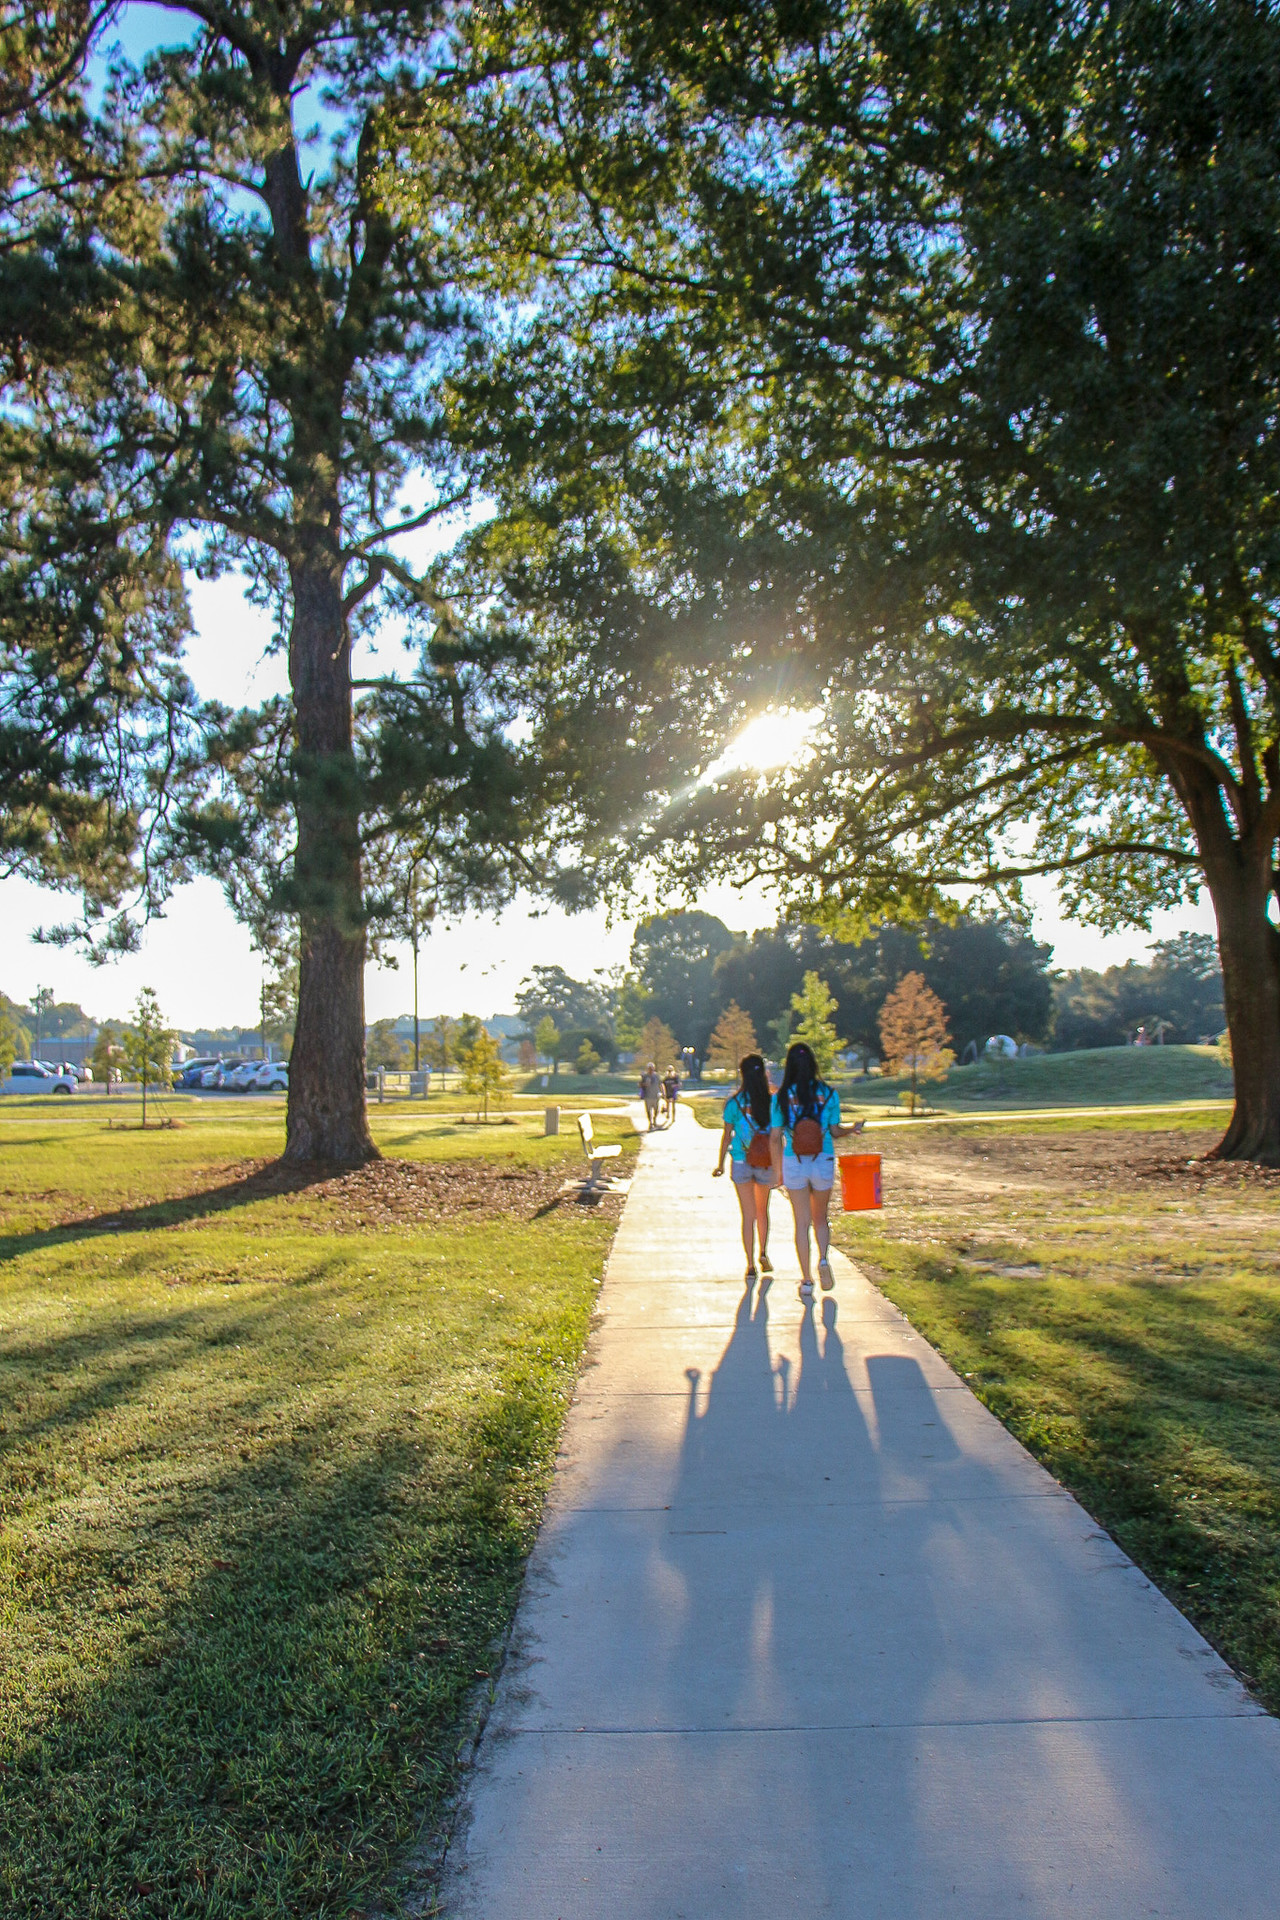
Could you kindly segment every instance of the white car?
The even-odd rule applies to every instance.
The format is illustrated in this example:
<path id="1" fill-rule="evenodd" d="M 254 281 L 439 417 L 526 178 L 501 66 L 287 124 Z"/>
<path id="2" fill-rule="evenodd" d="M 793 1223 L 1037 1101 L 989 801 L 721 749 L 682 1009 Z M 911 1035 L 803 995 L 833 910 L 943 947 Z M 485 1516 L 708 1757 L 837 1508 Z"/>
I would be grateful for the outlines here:
<path id="1" fill-rule="evenodd" d="M 204 1068 L 199 1075 L 198 1085 L 204 1089 L 217 1089 L 226 1085 L 226 1076 L 230 1069 L 229 1063 L 225 1064 L 219 1060 Z"/>
<path id="2" fill-rule="evenodd" d="M 41 1062 L 13 1062 L 9 1075 L 0 1086 L 0 1092 L 34 1095 L 55 1094 L 70 1095 L 77 1085 L 75 1073 L 64 1073 Z"/>
<path id="3" fill-rule="evenodd" d="M 246 1091 L 252 1088 L 257 1074 L 265 1063 L 259 1060 L 241 1060 L 224 1067 L 221 1083 L 224 1090 L 237 1091 Z"/>
<path id="4" fill-rule="evenodd" d="M 281 1061 L 266 1061 L 258 1064 L 255 1074 L 246 1084 L 249 1090 L 275 1092 L 287 1092 L 289 1083 L 288 1078 L 288 1063 Z"/>

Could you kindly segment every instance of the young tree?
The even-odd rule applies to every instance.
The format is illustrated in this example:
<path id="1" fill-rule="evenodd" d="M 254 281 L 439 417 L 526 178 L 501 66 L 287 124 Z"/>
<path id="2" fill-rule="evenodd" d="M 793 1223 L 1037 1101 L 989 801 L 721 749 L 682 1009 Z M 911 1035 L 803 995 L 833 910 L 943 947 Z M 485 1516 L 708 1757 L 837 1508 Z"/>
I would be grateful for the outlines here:
<path id="1" fill-rule="evenodd" d="M 825 1078 L 831 1073 L 839 1043 L 833 1017 L 839 1006 L 826 984 L 815 971 L 805 973 L 800 991 L 793 996 L 791 1005 L 795 1020 L 790 1041 L 805 1041 L 814 1052 L 820 1074 Z"/>
<path id="2" fill-rule="evenodd" d="M 757 1050 L 755 1031 L 749 1015 L 744 1012 L 735 1001 L 731 1001 L 721 1014 L 710 1037 L 708 1062 L 711 1067 L 736 1070 L 744 1055 Z"/>
<path id="3" fill-rule="evenodd" d="M 124 1063 L 124 1052 L 117 1029 L 110 1023 L 102 1023 L 98 1028 L 90 1058 L 90 1063 L 96 1083 L 101 1083 L 109 1096 L 114 1074 L 122 1068 Z"/>
<path id="4" fill-rule="evenodd" d="M 534 1037 L 536 1047 L 539 1055 L 551 1063 L 553 1076 L 558 1071 L 559 1051 L 561 1040 L 561 1033 L 550 1014 L 545 1014 L 538 1022 Z"/>
<path id="5" fill-rule="evenodd" d="M 679 1056 L 675 1036 L 665 1022 L 655 1015 L 646 1022 L 640 1033 L 637 1059 L 642 1067 L 652 1059 L 660 1073 Z"/>
<path id="6" fill-rule="evenodd" d="M 518 1043 L 518 1063 L 522 1071 L 526 1073 L 533 1073 L 537 1066 L 538 1052 L 535 1042 L 526 1035 L 521 1037 Z"/>
<path id="7" fill-rule="evenodd" d="M 945 1007 L 918 971 L 906 975 L 886 1000 L 879 1017 L 882 1050 L 887 1068 L 896 1075 L 908 1074 L 910 1078 L 910 1112 L 915 1115 L 920 1082 L 943 1079 L 955 1059 L 953 1051 L 947 1047 L 948 1031 Z"/>
<path id="8" fill-rule="evenodd" d="M 481 1026 L 468 1043 L 460 1049 L 459 1059 L 461 1068 L 463 1091 L 483 1103 L 484 1119 L 488 1121 L 490 1098 L 500 1093 L 505 1085 L 506 1069 L 498 1040 Z M 481 1116 L 478 1105 L 477 1120 Z"/>
<path id="9" fill-rule="evenodd" d="M 129 1025 L 123 1035 L 123 1049 L 130 1076 L 141 1083 L 142 1103 L 142 1126 L 146 1126 L 148 1087 L 170 1088 L 172 1084 L 172 1061 L 177 1035 L 165 1026 L 157 997 L 153 989 L 143 988 L 139 993 Z"/>
<path id="10" fill-rule="evenodd" d="M 601 1056 L 585 1036 L 578 1049 L 575 1062 L 576 1070 L 580 1075 L 588 1076 L 594 1074 L 601 1064 Z"/>

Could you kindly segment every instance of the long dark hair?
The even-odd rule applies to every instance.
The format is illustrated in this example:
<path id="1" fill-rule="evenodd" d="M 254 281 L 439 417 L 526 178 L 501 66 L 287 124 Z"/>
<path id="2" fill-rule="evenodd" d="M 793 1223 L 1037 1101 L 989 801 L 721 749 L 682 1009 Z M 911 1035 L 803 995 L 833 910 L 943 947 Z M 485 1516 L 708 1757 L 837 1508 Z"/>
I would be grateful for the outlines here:
<path id="1" fill-rule="evenodd" d="M 785 1116 L 791 1112 L 790 1103 L 793 1099 L 797 1117 L 818 1118 L 820 1109 L 831 1092 L 830 1086 L 820 1078 L 816 1057 L 808 1044 L 798 1040 L 790 1046 L 786 1058 L 779 1096 L 780 1105 Z"/>
<path id="2" fill-rule="evenodd" d="M 740 1102 L 748 1110 L 757 1129 L 767 1128 L 770 1124 L 772 1109 L 772 1098 L 762 1055 L 753 1052 L 746 1055 L 740 1060 Z"/>

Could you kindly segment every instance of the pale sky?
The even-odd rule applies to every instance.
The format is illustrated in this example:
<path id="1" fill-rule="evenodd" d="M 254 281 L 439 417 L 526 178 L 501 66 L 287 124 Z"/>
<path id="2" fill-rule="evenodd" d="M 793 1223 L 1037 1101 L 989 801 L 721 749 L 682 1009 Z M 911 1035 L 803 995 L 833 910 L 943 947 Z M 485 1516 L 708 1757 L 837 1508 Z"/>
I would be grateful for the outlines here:
<path id="1" fill-rule="evenodd" d="M 176 893 L 164 917 L 146 930 L 140 952 L 96 969 L 78 954 L 33 945 L 34 928 L 69 917 L 73 901 L 11 878 L 0 882 L 0 989 L 19 1002 L 28 1002 L 38 986 L 50 986 L 58 1000 L 78 1001 L 93 1018 L 124 1017 L 144 984 L 157 990 L 165 1017 L 181 1028 L 252 1024 L 257 1016 L 261 966 L 213 880 L 200 880 Z M 572 916 L 519 902 L 498 916 L 476 916 L 431 936 L 420 954 L 420 1005 L 424 1014 L 473 1012 L 484 1018 L 512 1011 L 515 991 L 533 964 L 559 964 L 575 977 L 626 962 L 635 922 L 609 923 L 604 911 Z M 196 633 L 188 652 L 189 669 L 200 694 L 240 705 L 287 688 L 283 658 L 266 654 L 271 635 L 268 617 L 246 604 L 238 581 L 229 577 L 214 583 L 190 583 Z M 1198 908 L 1159 915 L 1152 932 L 1106 937 L 1058 918 L 1047 895 L 1035 932 L 1053 943 L 1056 966 L 1103 966 L 1145 956 L 1149 943 L 1187 928 L 1214 931 L 1206 897 Z M 405 946 L 399 970 L 370 966 L 365 977 L 369 1020 L 412 1011 L 411 963 Z M 741 931 L 772 924 L 777 915 L 767 896 L 717 888 L 693 902 Z"/>

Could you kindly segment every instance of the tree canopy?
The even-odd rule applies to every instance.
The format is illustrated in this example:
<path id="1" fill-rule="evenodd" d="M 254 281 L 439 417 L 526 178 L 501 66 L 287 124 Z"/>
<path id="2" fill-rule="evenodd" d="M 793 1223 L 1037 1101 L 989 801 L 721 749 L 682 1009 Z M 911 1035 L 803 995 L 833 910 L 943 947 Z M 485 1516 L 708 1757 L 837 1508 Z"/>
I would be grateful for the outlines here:
<path id="1" fill-rule="evenodd" d="M 984 0 L 782 8 L 763 1 L 711 19 L 616 13 L 544 42 L 544 93 L 525 96 L 521 233 L 536 264 L 539 299 L 517 350 L 495 361 L 493 482 L 504 509 L 480 542 L 516 613 L 549 638 L 563 665 L 549 713 L 591 858 L 617 881 L 654 859 L 689 887 L 717 874 L 769 877 L 795 908 L 859 926 L 940 908 L 957 885 L 1015 902 L 1026 878 L 1055 873 L 1068 910 L 1105 927 L 1140 924 L 1207 885 L 1214 900 L 1237 1065 L 1237 1112 L 1220 1152 L 1280 1158 L 1280 937 L 1271 921 L 1280 808 L 1280 552 L 1276 538 L 1280 316 L 1280 17 L 1257 0 L 1138 0 L 1120 9 Z M 808 748 L 772 769 L 738 763 L 723 748 L 752 716 L 788 707 L 817 714 Z"/>

